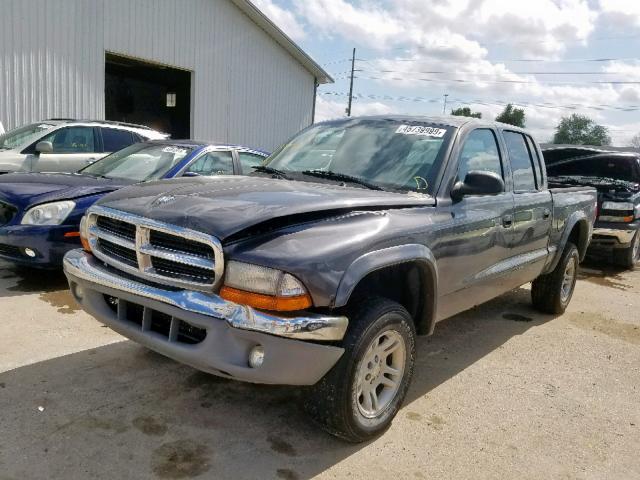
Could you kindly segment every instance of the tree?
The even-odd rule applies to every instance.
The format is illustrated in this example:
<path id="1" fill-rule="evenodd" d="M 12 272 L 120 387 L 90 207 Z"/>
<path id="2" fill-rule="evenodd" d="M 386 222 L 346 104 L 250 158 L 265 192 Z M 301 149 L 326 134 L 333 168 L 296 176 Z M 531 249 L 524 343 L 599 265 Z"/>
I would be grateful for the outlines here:
<path id="1" fill-rule="evenodd" d="M 525 113 L 524 109 L 516 108 L 511 104 L 507 104 L 503 111 L 496 117 L 496 121 L 512 125 L 519 127 L 525 127 Z"/>
<path id="2" fill-rule="evenodd" d="M 632 138 L 630 142 L 630 145 L 635 148 L 640 148 L 640 133 L 638 134 L 637 134 L 633 137 Z"/>
<path id="3" fill-rule="evenodd" d="M 479 112 L 472 112 L 470 108 L 471 107 L 460 107 L 451 111 L 451 115 L 458 116 L 463 116 L 467 117 L 478 118 L 478 119 L 482 118 L 482 114 Z"/>
<path id="4" fill-rule="evenodd" d="M 553 143 L 558 144 L 568 144 L 587 145 L 604 146 L 612 144 L 608 129 L 606 127 L 596 124 L 595 121 L 586 116 L 573 113 L 570 117 L 563 117 L 556 128 L 556 131 L 553 139 Z"/>

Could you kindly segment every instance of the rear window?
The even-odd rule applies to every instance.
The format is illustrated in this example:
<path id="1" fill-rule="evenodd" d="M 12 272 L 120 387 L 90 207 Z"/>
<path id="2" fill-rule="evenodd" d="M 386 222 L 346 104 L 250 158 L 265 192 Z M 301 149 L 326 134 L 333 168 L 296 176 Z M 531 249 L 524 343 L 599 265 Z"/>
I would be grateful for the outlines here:
<path id="1" fill-rule="evenodd" d="M 115 152 L 130 145 L 136 141 L 130 131 L 121 130 L 110 128 L 101 128 L 102 133 L 104 152 Z"/>
<path id="2" fill-rule="evenodd" d="M 517 132 L 505 131 L 504 136 L 508 152 L 513 174 L 514 192 L 519 192 L 536 191 L 535 177 L 529 150 L 523 135 Z"/>

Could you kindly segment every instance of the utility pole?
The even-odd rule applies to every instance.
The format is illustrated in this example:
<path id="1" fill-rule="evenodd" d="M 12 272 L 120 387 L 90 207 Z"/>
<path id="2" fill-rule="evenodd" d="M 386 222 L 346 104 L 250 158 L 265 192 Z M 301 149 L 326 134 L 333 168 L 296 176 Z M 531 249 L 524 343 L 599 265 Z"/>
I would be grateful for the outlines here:
<path id="1" fill-rule="evenodd" d="M 443 110 L 443 114 L 446 114 L 447 102 L 447 97 L 449 96 L 448 94 L 444 94 L 444 101 Z"/>
<path id="2" fill-rule="evenodd" d="M 356 48 L 353 48 L 352 62 L 351 65 L 350 87 L 349 92 L 348 105 L 346 111 L 347 116 L 350 117 L 352 108 L 353 88 L 354 76 L 355 68 L 355 64 Z"/>

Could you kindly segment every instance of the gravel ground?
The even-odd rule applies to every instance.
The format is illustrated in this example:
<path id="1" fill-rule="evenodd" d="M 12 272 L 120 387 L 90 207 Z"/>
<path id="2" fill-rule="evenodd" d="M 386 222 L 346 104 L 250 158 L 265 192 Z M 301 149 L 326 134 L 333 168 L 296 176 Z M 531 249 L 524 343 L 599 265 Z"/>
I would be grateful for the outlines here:
<path id="1" fill-rule="evenodd" d="M 158 355 L 121 338 L 79 310 L 67 292 L 62 274 L 27 272 L 0 265 L 0 479 L 164 479 L 203 478 L 227 479 L 392 478 L 481 479 L 487 478 L 640 479 L 640 272 L 619 272 L 592 261 L 584 268 L 569 312 L 558 318 L 536 314 L 529 305 L 529 292 L 525 287 L 439 324 L 433 337 L 419 339 L 417 372 L 408 399 L 388 432 L 373 442 L 354 446 L 329 437 L 309 423 L 299 408 L 299 389 L 248 385 L 209 376 Z"/>

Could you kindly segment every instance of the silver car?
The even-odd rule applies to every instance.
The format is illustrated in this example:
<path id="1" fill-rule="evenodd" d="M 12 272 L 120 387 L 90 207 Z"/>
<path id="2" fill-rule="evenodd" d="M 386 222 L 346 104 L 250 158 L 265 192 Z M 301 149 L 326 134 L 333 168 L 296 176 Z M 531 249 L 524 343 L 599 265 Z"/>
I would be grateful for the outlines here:
<path id="1" fill-rule="evenodd" d="M 0 173 L 15 172 L 74 172 L 113 152 L 140 141 L 165 139 L 169 136 L 144 126 L 111 121 L 81 121 L 62 119 L 54 119 L 23 126 L 0 135 Z"/>

